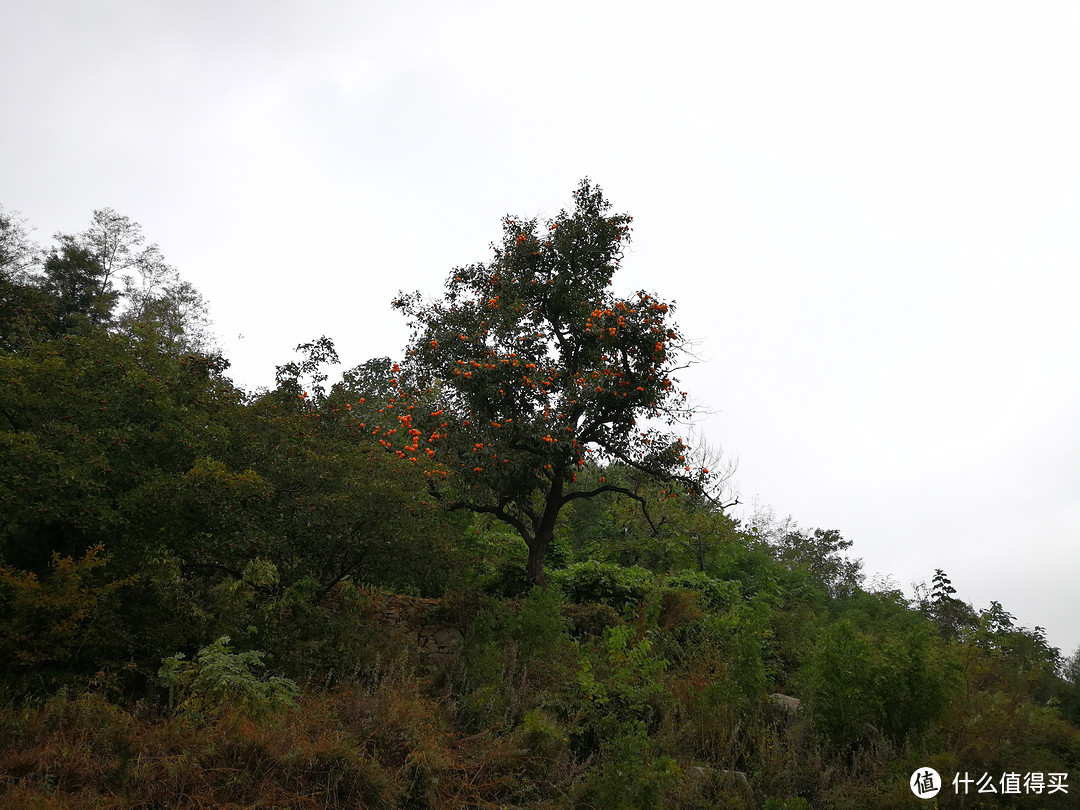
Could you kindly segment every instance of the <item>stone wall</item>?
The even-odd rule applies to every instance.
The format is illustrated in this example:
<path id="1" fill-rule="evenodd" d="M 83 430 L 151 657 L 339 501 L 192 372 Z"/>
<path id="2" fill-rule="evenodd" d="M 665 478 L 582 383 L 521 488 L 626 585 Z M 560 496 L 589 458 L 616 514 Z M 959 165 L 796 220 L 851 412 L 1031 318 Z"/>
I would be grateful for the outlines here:
<path id="1" fill-rule="evenodd" d="M 434 663 L 444 663 L 461 643 L 462 633 L 455 616 L 447 609 L 442 600 L 397 595 L 375 594 L 375 621 L 385 628 L 389 637 L 412 643 Z"/>
<path id="2" fill-rule="evenodd" d="M 389 641 L 399 641 L 414 645 L 432 663 L 445 663 L 461 643 L 463 624 L 462 618 L 449 608 L 443 600 L 382 593 L 372 591 L 358 590 L 353 592 L 359 596 L 374 624 Z M 348 586 L 339 586 L 323 599 L 322 606 L 333 613 L 343 608 L 348 591 Z"/>

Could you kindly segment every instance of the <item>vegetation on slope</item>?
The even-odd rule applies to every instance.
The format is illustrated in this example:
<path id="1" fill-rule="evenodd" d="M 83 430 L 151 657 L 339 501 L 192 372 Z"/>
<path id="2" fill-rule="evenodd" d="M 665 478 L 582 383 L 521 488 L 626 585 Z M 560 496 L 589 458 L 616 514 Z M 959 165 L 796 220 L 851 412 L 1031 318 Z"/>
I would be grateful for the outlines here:
<path id="1" fill-rule="evenodd" d="M 472 426 L 483 391 L 438 381 L 436 354 L 417 365 L 370 360 L 327 389 L 322 367 L 338 358 L 326 338 L 299 347 L 300 359 L 281 365 L 274 390 L 246 394 L 228 381 L 228 361 L 210 349 L 199 299 L 125 217 L 102 210 L 85 233 L 62 237 L 48 254 L 36 250 L 13 217 L 0 214 L 0 653 L 0 807 L 768 807 L 910 807 L 909 776 L 929 766 L 944 774 L 1079 773 L 1080 663 L 1049 646 L 1041 629 L 1023 629 L 997 601 L 981 611 L 962 601 L 940 569 L 912 601 L 890 587 L 870 587 L 842 534 L 759 516 L 744 524 L 730 518 L 714 486 L 723 482 L 674 437 L 632 423 L 639 396 L 620 411 L 620 366 L 639 346 L 626 298 L 583 311 L 575 366 L 520 370 L 531 384 Z M 432 621 L 458 628 L 462 639 L 449 655 L 434 658 L 386 632 L 378 605 L 387 593 L 436 598 Z M 553 289 L 572 281 L 574 215 L 555 221 L 570 237 L 546 256 L 534 223 L 507 222 L 508 272 L 548 273 Z M 1067 793 L 998 795 L 994 806 L 1073 807 L 1078 784 Z M 666 324 L 659 355 L 640 360 L 661 395 L 678 332 Z M 592 224 L 623 238 L 624 219 L 603 217 L 602 198 L 582 187 Z M 478 445 L 509 471 L 488 478 L 462 462 Z M 533 302 L 529 285 L 499 293 L 541 311 L 563 299 L 542 295 Z M 595 372 L 600 380 L 576 417 L 568 391 Z M 548 340 L 570 339 L 560 324 L 576 315 L 546 311 Z M 974 807 L 985 796 L 956 797 L 947 785 L 938 806 Z M 413 314 L 429 329 L 448 325 L 413 301 Z M 469 365 L 478 385 L 507 385 Z M 536 343 L 530 363 L 558 356 Z"/>

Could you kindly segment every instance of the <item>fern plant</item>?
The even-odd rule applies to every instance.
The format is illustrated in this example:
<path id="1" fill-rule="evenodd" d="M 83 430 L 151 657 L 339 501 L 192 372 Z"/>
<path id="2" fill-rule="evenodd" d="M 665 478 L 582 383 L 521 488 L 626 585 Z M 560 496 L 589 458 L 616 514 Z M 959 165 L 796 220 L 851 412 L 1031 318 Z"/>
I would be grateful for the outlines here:
<path id="1" fill-rule="evenodd" d="M 252 669 L 264 667 L 260 651 L 233 652 L 229 645 L 230 637 L 224 636 L 200 650 L 195 661 L 185 661 L 183 652 L 163 659 L 158 675 L 160 683 L 169 689 L 169 703 L 174 712 L 199 716 L 219 714 L 228 707 L 235 707 L 252 717 L 260 717 L 276 711 L 299 708 L 296 702 L 300 689 L 291 679 L 275 676 L 264 680 L 256 676 Z"/>

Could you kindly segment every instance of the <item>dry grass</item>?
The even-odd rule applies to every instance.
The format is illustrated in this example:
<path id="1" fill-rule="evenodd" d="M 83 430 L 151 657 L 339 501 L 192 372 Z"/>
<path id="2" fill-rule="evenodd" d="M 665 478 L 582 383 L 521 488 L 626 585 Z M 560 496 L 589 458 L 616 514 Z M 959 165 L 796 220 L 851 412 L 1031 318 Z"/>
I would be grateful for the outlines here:
<path id="1" fill-rule="evenodd" d="M 297 712 L 281 713 L 258 721 L 234 712 L 200 721 L 133 708 L 127 711 L 96 695 L 58 695 L 37 706 L 10 706 L 0 712 L 0 808 L 247 808 L 251 807 L 312 808 L 497 808 L 507 800 L 551 793 L 521 782 L 531 774 L 550 770 L 536 763 L 543 753 L 531 750 L 520 735 L 483 733 L 464 738 L 448 727 L 439 703 L 421 693 L 425 684 L 404 668 L 391 666 L 367 680 L 303 695 Z"/>

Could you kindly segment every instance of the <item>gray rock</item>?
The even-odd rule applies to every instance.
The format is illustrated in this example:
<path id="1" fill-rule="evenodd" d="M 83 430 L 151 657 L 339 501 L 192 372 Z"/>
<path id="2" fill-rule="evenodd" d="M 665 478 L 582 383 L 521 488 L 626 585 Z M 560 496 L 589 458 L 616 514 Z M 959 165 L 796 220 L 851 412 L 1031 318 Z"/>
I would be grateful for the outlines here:
<path id="1" fill-rule="evenodd" d="M 769 695 L 769 700 L 782 709 L 788 714 L 792 716 L 798 716 L 801 699 L 779 693 L 773 693 Z"/>

